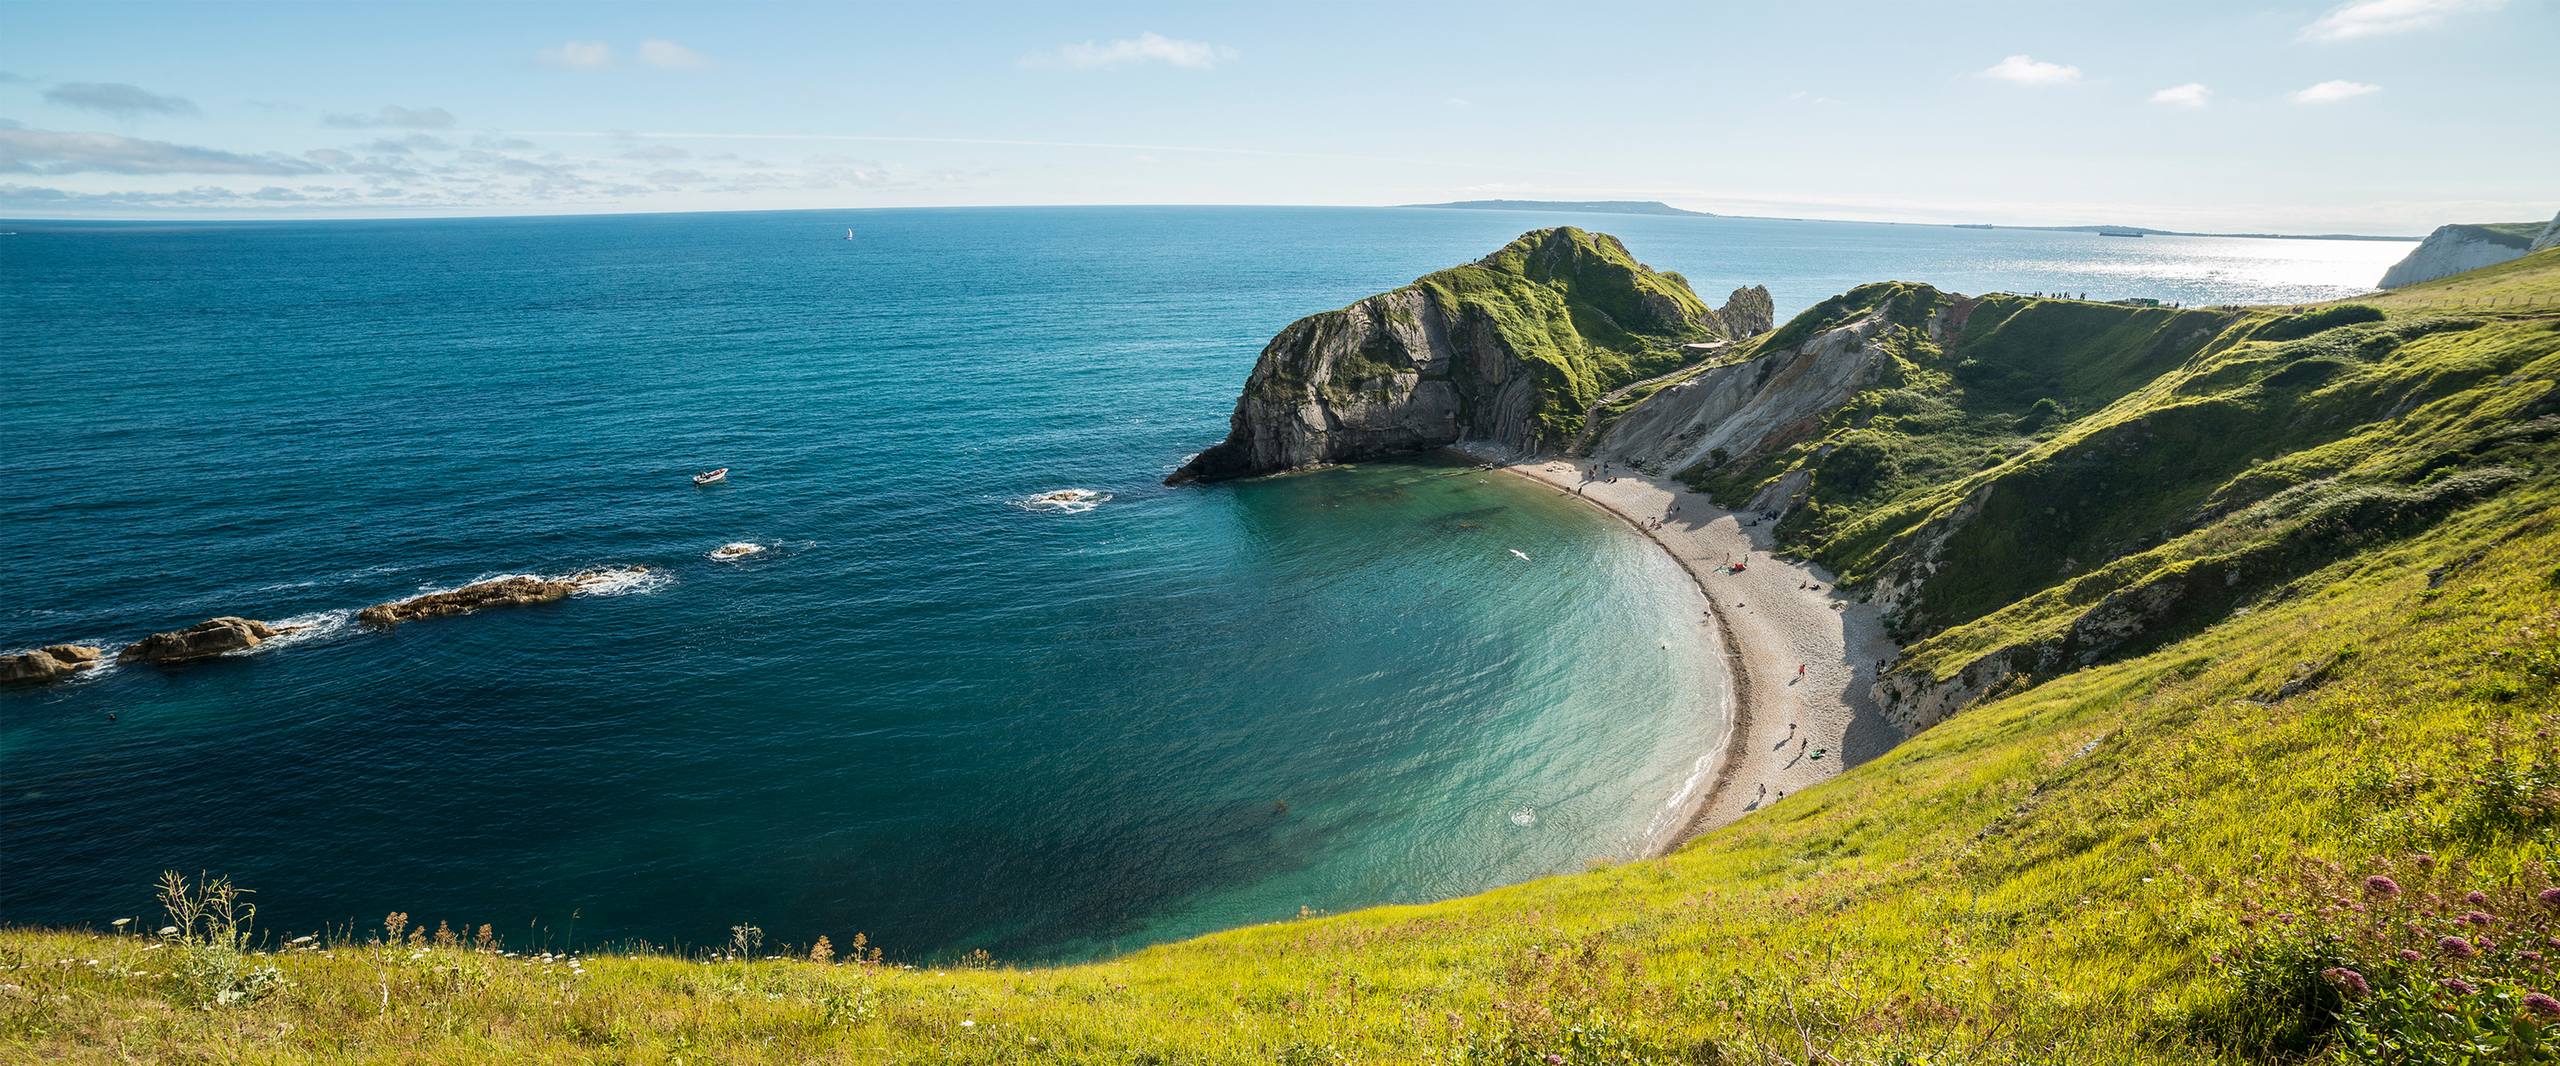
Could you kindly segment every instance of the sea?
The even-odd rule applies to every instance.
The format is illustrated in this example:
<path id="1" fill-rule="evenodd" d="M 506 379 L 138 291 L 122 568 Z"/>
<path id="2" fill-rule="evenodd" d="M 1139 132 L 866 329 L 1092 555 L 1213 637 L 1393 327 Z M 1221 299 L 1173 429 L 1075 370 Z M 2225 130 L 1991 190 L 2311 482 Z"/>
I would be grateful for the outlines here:
<path id="1" fill-rule="evenodd" d="M 983 949 L 1004 963 L 1088 959 L 1226 927 L 1461 894 L 1640 855 L 1663 844 L 1724 729 L 1725 678 L 1699 646 L 1694 588 L 1641 538 L 1552 490 L 1431 456 L 1209 487 L 1163 488 L 1163 476 L 1218 438 L 1261 344 L 1289 322 L 1485 254 L 1531 228 L 1565 223 L 1616 234 L 1650 266 L 1681 271 L 1712 304 L 1738 285 L 1767 284 L 1783 317 L 1866 280 L 2200 303 L 2310 301 L 2365 291 L 2408 243 L 2160 237 L 1780 220 L 1427 209 L 1087 207 L 270 222 L 0 222 L 0 651 L 71 641 L 109 647 L 225 614 L 300 627 L 249 652 L 172 668 L 115 665 L 54 686 L 0 690 L 0 923 L 156 926 L 151 883 L 164 870 L 227 876 L 251 890 L 267 935 L 375 929 L 391 911 L 536 947 L 703 949 L 754 925 L 774 947 L 862 933 L 897 959 L 933 963 Z M 565 601 L 367 631 L 350 620 L 361 607 L 492 577 L 646 566 Z"/>

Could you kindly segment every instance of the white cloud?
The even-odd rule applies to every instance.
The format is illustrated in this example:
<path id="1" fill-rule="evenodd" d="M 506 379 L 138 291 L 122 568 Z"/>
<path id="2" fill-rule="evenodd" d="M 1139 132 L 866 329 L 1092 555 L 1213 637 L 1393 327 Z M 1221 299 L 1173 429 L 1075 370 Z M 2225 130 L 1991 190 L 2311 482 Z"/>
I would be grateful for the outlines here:
<path id="1" fill-rule="evenodd" d="M 377 128 L 450 129 L 456 124 L 455 117 L 448 111 L 439 107 L 413 109 L 394 105 L 385 105 L 372 115 L 348 114 L 328 114 L 323 117 L 322 125 L 335 128 Z"/>
<path id="2" fill-rule="evenodd" d="M 2077 67 L 2036 60 L 2025 54 L 2009 55 L 1998 63 L 1980 72 L 1982 76 L 2024 85 L 2041 85 L 2064 84 L 2079 80 L 2082 72 Z"/>
<path id="3" fill-rule="evenodd" d="M 57 175 L 77 173 L 287 175 L 315 173 L 323 169 L 315 163 L 277 155 L 249 155 L 216 149 L 140 139 L 102 133 L 66 132 L 20 128 L 0 131 L 0 172 Z"/>
<path id="4" fill-rule="evenodd" d="M 2326 42 L 2335 42 L 2390 35 L 2431 28 L 2441 24 L 2448 16 L 2471 12 L 2489 12 L 2502 8 L 2506 0 L 2359 0 L 2333 9 L 2303 28 L 2299 33 L 2302 39 Z"/>
<path id="5" fill-rule="evenodd" d="M 1055 50 L 1026 57 L 1026 64 L 1063 66 L 1080 69 L 1095 69 L 1136 63 L 1159 62 L 1186 69 L 1208 69 L 1238 56 L 1236 49 L 1206 42 L 1175 39 L 1147 31 L 1137 37 L 1098 42 L 1071 43 Z"/>
<path id="6" fill-rule="evenodd" d="M 2150 102 L 2191 109 L 2205 108 L 2210 103 L 2211 89 L 2202 83 L 2191 82 L 2158 90 L 2150 96 Z"/>
<path id="7" fill-rule="evenodd" d="M 2338 102 L 2378 92 L 2381 86 L 2346 80 L 2331 80 L 2319 83 L 2294 92 L 2289 97 L 2297 104 L 2325 104 Z"/>
<path id="8" fill-rule="evenodd" d="M 47 90 L 44 97 L 47 101 L 64 106 L 100 112 L 126 118 L 149 114 L 180 116 L 201 114 L 200 109 L 193 103 L 183 98 L 153 93 L 134 85 L 122 83 L 64 83 Z"/>
<path id="9" fill-rule="evenodd" d="M 650 39 L 642 42 L 638 47 L 638 53 L 641 60 L 655 66 L 674 69 L 692 69 L 704 66 L 706 62 L 705 58 L 695 51 L 675 42 L 658 39 Z"/>
<path id="10" fill-rule="evenodd" d="M 610 64 L 612 56 L 610 46 L 602 42 L 567 41 L 558 46 L 542 49 L 538 54 L 541 61 L 549 65 L 570 69 L 600 69 Z"/>

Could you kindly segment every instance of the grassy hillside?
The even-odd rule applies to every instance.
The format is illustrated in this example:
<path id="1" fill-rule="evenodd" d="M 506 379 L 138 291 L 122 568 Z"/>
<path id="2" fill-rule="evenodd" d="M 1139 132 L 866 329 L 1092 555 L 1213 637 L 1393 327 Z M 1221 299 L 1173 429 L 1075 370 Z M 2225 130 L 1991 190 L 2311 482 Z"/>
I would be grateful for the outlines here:
<path id="1" fill-rule="evenodd" d="M 2017 500 L 2007 543 L 1991 527 L 1945 562 L 1919 654 L 1961 659 L 1960 641 L 2038 632 L 2094 580 L 2134 583 L 2254 558 L 2246 594 L 2087 667 L 2034 677 L 1827 784 L 1804 791 L 1670 855 L 1426 906 L 1385 908 L 1231 931 L 1088 966 L 889 968 L 840 941 L 827 962 L 793 959 L 529 958 L 401 923 L 367 934 L 247 955 L 220 921 L 189 920 L 186 939 L 17 930 L 0 933 L 0 1059 L 36 1061 L 441 1060 L 1449 1063 L 2552 1061 L 2560 1058 L 2560 891 L 2560 454 L 2546 429 L 2560 382 L 2560 320 L 2481 309 L 2492 293 L 2560 294 L 2560 256 L 2548 254 L 2341 310 L 2198 312 L 2017 299 L 1984 300 L 1950 343 L 1902 349 L 1903 369 L 1803 448 L 1721 477 L 1745 481 L 1810 463 L 1817 509 L 1786 527 L 1792 541 L 1851 570 L 1884 565 L 1907 531 L 1976 494 Z M 1887 285 L 1844 300 L 1903 299 L 1916 316 L 1942 295 Z"/>
<path id="2" fill-rule="evenodd" d="M 1612 388 L 1677 368 L 1683 357 L 1680 344 L 1720 336 L 1713 314 L 1678 275 L 1653 271 L 1635 260 L 1616 238 L 1569 227 L 1530 232 L 1478 262 L 1425 275 L 1415 282 L 1457 321 L 1484 321 L 1501 339 L 1503 345 L 1532 368 L 1541 389 L 1537 416 L 1546 440 L 1567 441 L 1580 429 L 1586 410 Z"/>
<path id="3" fill-rule="evenodd" d="M 2290 595 L 2317 568 L 2412 533 L 2482 499 L 2538 479 L 2560 433 L 2560 337 L 2553 317 L 2478 310 L 2560 288 L 2560 259 L 2547 254 L 2378 299 L 2301 310 L 2179 310 L 1998 295 L 1967 303 L 1922 286 L 1868 286 L 1811 312 L 1841 321 L 1883 304 L 1907 327 L 1890 339 L 1895 369 L 1790 448 L 1688 475 L 1721 498 L 1742 499 L 1789 472 L 1811 475 L 1805 500 L 1778 527 L 1781 544 L 1833 566 L 1851 585 L 1897 577 L 1913 586 L 1893 613 L 1911 667 L 1944 678 L 2002 648 L 2029 648 L 2041 674 L 2169 641 L 2264 596 Z M 1928 314 L 1961 315 L 1962 326 L 1941 345 L 1917 327 Z M 2139 633 L 2098 625 L 2141 601 Z"/>

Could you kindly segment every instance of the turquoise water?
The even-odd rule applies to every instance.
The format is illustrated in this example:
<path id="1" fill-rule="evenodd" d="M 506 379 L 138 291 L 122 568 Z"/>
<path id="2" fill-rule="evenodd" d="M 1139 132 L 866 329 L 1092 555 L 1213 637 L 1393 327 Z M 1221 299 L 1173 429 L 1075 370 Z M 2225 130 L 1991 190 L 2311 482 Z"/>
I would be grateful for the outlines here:
<path id="1" fill-rule="evenodd" d="M 2088 236 L 1776 222 L 1391 210 L 1198 208 L 903 211 L 499 220 L 161 225 L 12 222 L 0 244 L 0 352 L 8 352 L 0 510 L 0 649 L 69 640 L 110 645 L 224 613 L 311 625 L 256 653 L 172 670 L 124 666 L 66 685 L 0 694 L 0 921 L 89 924 L 143 911 L 158 869 L 220 870 L 255 888 L 267 927 L 298 932 L 395 911 L 562 941 L 717 942 L 738 921 L 790 942 L 862 931 L 907 958 L 986 948 L 1007 959 L 1071 958 L 1298 912 L 1443 897 L 1641 851 L 1719 730 L 1720 679 L 1701 658 L 1682 575 L 1599 516 L 1542 488 L 1432 462 L 1381 464 L 1240 485 L 1165 490 L 1156 480 L 1217 436 L 1259 344 L 1288 321 L 1481 254 L 1531 226 L 1564 220 L 1621 233 L 1640 256 L 1712 291 L 1767 281 L 1785 313 L 1874 277 L 2206 301 L 2310 299 L 2359 289 L 2404 246 Z M 365 633 L 343 623 L 352 608 L 487 576 L 623 564 L 656 567 L 655 578 L 564 603 Z M 1035 494 L 1076 487 L 1110 496 L 1082 514 L 1024 505 Z M 732 540 L 769 546 L 734 564 L 704 558 Z M 730 465 L 729 484 L 695 490 L 687 474 Z"/>

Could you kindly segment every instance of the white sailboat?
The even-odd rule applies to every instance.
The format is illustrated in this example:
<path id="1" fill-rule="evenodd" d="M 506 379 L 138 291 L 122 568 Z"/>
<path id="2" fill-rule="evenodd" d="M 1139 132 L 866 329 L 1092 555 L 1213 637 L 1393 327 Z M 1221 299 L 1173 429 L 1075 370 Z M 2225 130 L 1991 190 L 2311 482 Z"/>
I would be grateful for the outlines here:
<path id="1" fill-rule="evenodd" d="M 846 231 L 845 240 L 850 241 L 855 240 L 855 234 L 853 229 L 849 227 Z"/>

